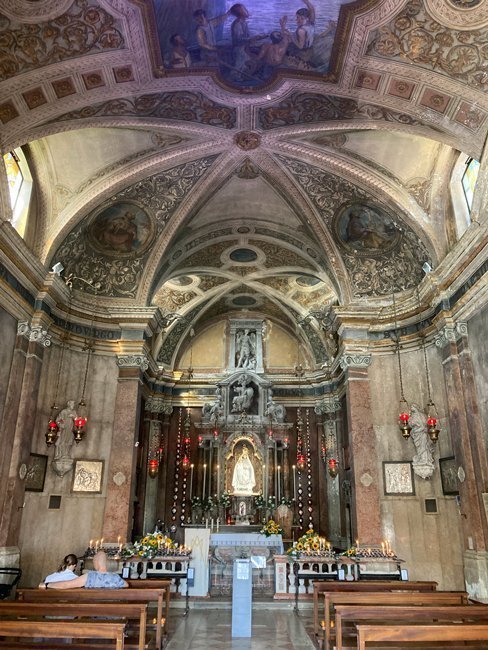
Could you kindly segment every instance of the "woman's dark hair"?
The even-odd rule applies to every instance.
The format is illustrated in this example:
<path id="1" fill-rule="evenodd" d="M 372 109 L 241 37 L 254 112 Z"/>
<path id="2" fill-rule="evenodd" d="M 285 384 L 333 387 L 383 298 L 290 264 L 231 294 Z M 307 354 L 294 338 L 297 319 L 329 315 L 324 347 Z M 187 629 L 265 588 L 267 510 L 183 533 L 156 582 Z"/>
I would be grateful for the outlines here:
<path id="1" fill-rule="evenodd" d="M 68 554 L 63 560 L 61 564 L 58 569 L 58 573 L 59 572 L 66 570 L 68 566 L 75 565 L 77 564 L 78 560 L 77 556 L 74 554 Z"/>

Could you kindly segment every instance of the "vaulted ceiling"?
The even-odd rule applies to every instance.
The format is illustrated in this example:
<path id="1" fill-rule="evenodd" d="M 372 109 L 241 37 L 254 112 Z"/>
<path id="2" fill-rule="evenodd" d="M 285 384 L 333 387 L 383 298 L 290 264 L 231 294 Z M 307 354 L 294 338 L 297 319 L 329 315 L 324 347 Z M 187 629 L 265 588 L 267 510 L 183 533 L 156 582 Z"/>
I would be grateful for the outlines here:
<path id="1" fill-rule="evenodd" d="M 256 42 L 253 65 L 236 75 L 236 63 L 193 61 L 189 68 L 171 68 L 168 30 L 184 31 L 187 42 L 191 40 L 193 10 L 204 8 L 210 17 L 234 4 L 225 0 L 76 0 L 0 0 L 0 112 L 2 153 L 24 145 L 37 190 L 25 241 L 47 267 L 60 260 L 67 272 L 98 283 L 98 300 L 120 307 L 160 307 L 163 313 L 179 313 L 203 324 L 231 313 L 262 314 L 286 325 L 329 305 L 380 305 L 395 292 L 410 292 L 421 282 L 424 261 L 437 268 L 458 240 L 448 186 L 459 154 L 480 158 L 488 129 L 487 71 L 488 0 L 359 0 L 353 3 L 314 1 L 318 28 L 328 49 L 319 64 L 297 64 L 293 57 L 272 68 L 256 68 L 260 50 Z M 296 9 L 306 5 L 297 0 L 251 1 L 244 3 L 250 12 L 249 29 L 255 34 L 286 12 L 292 38 Z M 230 17 L 219 38 L 228 42 Z M 3 211 L 10 210 L 3 190 Z"/>

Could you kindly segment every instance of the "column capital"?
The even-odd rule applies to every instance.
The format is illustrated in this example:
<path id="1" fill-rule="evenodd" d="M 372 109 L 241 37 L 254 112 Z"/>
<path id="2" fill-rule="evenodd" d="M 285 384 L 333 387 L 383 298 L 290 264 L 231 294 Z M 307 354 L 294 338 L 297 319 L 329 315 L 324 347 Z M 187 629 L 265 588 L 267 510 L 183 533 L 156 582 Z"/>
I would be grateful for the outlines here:
<path id="1" fill-rule="evenodd" d="M 320 402 L 314 407 L 314 411 L 316 415 L 321 415 L 329 413 L 334 413 L 341 410 L 341 403 L 339 399 L 335 398 L 331 400 L 324 399 Z"/>
<path id="2" fill-rule="evenodd" d="M 51 335 L 48 334 L 46 329 L 41 326 L 32 326 L 26 321 L 19 321 L 17 327 L 17 335 L 25 337 L 29 342 L 35 342 L 45 347 L 51 346 Z"/>
<path id="3" fill-rule="evenodd" d="M 457 322 L 459 323 L 446 325 L 434 338 L 435 345 L 440 348 L 444 348 L 448 343 L 456 343 L 459 339 L 463 337 L 467 337 L 468 333 L 467 323 L 463 322 Z"/>
<path id="4" fill-rule="evenodd" d="M 149 397 L 145 403 L 145 411 L 149 411 L 149 412 L 167 415 L 171 415 L 173 412 L 173 407 L 167 400 L 163 398 L 153 397 Z"/>
<path id="5" fill-rule="evenodd" d="M 145 354 L 133 354 L 129 355 L 117 355 L 117 366 L 120 368 L 138 368 L 143 371 L 147 370 L 149 367 L 149 360 Z"/>
<path id="6" fill-rule="evenodd" d="M 372 359 L 372 355 L 368 354 L 354 353 L 344 353 L 339 360 L 339 364 L 342 370 L 345 371 L 351 368 L 356 368 L 363 369 L 369 367 L 371 364 Z"/>

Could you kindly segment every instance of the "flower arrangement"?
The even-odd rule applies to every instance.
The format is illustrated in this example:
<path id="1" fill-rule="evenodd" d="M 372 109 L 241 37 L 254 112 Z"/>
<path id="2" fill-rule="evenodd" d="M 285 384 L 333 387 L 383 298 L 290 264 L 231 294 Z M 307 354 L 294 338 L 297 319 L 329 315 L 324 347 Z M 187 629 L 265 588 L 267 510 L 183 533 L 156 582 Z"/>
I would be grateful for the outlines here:
<path id="1" fill-rule="evenodd" d="M 335 555 L 331 549 L 331 545 L 323 538 L 322 538 L 310 528 L 306 533 L 299 538 L 294 546 L 287 550 L 287 554 L 294 558 L 298 558 L 303 555 L 313 555 L 317 556 L 330 555 Z"/>
<path id="2" fill-rule="evenodd" d="M 259 533 L 268 537 L 272 535 L 279 535 L 283 533 L 283 531 L 277 523 L 272 519 L 270 519 L 265 523 Z"/>
<path id="3" fill-rule="evenodd" d="M 178 544 L 162 533 L 157 532 L 153 533 L 148 533 L 141 539 L 134 542 L 131 546 L 132 555 L 147 558 L 153 557 L 164 552 L 174 552 L 174 550 L 178 548 Z"/>
<path id="4" fill-rule="evenodd" d="M 202 505 L 202 501 L 200 497 L 195 495 L 195 496 L 192 497 L 190 501 L 192 509 L 193 508 L 200 508 Z"/>
<path id="5" fill-rule="evenodd" d="M 254 496 L 254 501 L 255 507 L 259 509 L 263 508 L 265 504 L 265 500 L 263 495 L 261 494 L 260 494 L 255 497 Z"/>
<path id="6" fill-rule="evenodd" d="M 284 505 L 289 507 L 292 506 L 293 501 L 291 498 L 283 497 L 285 496 L 281 497 L 279 505 Z"/>
<path id="7" fill-rule="evenodd" d="M 345 551 L 346 552 L 341 553 L 341 556 L 348 557 L 356 557 L 357 552 L 357 548 L 356 547 L 352 547 Z"/>
<path id="8" fill-rule="evenodd" d="M 231 503 L 231 499 L 230 495 L 226 492 L 223 492 L 218 499 L 218 503 L 221 507 L 226 508 L 230 507 Z"/>
<path id="9" fill-rule="evenodd" d="M 267 508 L 272 510 L 273 509 L 276 507 L 276 497 L 272 495 L 271 495 L 269 496 L 268 497 L 267 504 Z"/>
<path id="10" fill-rule="evenodd" d="M 202 507 L 204 512 L 205 512 L 211 511 L 215 504 L 212 496 L 209 496 L 202 500 Z"/>

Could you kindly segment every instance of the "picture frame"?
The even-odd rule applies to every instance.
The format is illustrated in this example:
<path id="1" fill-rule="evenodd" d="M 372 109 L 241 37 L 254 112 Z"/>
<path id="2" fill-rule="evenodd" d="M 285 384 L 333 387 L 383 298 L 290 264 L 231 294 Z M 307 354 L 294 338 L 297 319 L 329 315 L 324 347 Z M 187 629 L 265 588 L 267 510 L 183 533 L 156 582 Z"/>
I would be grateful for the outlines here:
<path id="1" fill-rule="evenodd" d="M 75 459 L 74 464 L 71 492 L 76 493 L 80 493 L 97 494 L 102 492 L 104 469 L 104 460 L 80 459 Z"/>
<path id="2" fill-rule="evenodd" d="M 44 488 L 47 466 L 48 456 L 43 454 L 31 453 L 25 479 L 25 490 L 32 492 L 43 492 Z"/>
<path id="3" fill-rule="evenodd" d="M 458 482 L 458 470 L 455 457 L 451 456 L 439 459 L 439 464 L 442 489 L 443 495 L 448 495 L 455 496 L 459 495 Z"/>
<path id="4" fill-rule="evenodd" d="M 412 462 L 408 461 L 383 461 L 384 494 L 398 496 L 415 496 L 415 489 Z"/>

